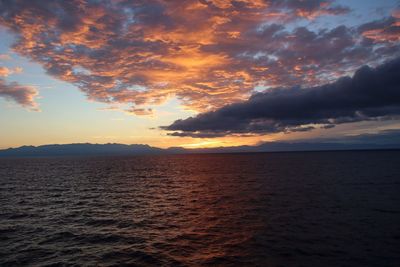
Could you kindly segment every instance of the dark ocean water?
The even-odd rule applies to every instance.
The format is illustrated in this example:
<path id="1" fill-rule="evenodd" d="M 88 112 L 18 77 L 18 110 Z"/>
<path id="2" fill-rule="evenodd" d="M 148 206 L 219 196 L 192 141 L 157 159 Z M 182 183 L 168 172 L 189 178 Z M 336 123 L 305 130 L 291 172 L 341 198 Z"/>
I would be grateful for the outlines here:
<path id="1" fill-rule="evenodd" d="M 7 159 L 0 159 L 0 266 L 47 266 L 70 265 L 97 266 L 361 266 L 400 266 L 400 152 L 392 151 L 364 152 L 259 153 L 255 154 L 184 155 L 97 158 Z"/>

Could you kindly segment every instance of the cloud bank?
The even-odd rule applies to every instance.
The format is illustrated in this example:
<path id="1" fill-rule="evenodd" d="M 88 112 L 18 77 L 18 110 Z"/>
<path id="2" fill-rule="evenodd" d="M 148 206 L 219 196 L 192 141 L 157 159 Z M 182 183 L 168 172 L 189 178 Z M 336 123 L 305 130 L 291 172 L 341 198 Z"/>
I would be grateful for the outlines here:
<path id="1" fill-rule="evenodd" d="M 234 134 L 243 134 L 254 133 L 258 134 L 282 132 L 307 131 L 314 129 L 315 127 L 330 128 L 342 123 L 372 120 L 385 120 L 394 118 L 400 114 L 400 57 L 372 69 L 367 66 L 362 67 L 356 71 L 353 77 L 343 77 L 332 83 L 314 87 L 304 88 L 296 87 L 271 89 L 263 93 L 255 94 L 246 101 L 225 106 L 219 109 L 182 120 L 178 120 L 168 126 L 162 127 L 163 130 L 174 131 L 169 135 L 178 136 L 205 137 L 216 137 Z"/>
<path id="2" fill-rule="evenodd" d="M 108 1 L 104 0 L 92 1 L 76 0 L 66 1 L 18 0 L 12 1 L 0 0 L 0 24 L 14 33 L 17 38 L 13 47 L 14 51 L 40 64 L 52 76 L 75 85 L 91 99 L 112 105 L 119 104 L 130 104 L 132 114 L 143 115 L 150 114 L 149 106 L 160 104 L 175 95 L 187 108 L 201 112 L 212 110 L 228 104 L 247 99 L 256 86 L 285 87 L 301 84 L 312 86 L 325 83 L 353 71 L 362 64 L 369 63 L 375 65 L 384 59 L 394 57 L 399 51 L 398 27 L 399 19 L 397 12 L 383 21 L 376 21 L 356 28 L 342 25 L 332 28 L 311 28 L 297 25 L 297 21 L 314 21 L 322 16 L 335 16 L 348 14 L 352 11 L 329 0 L 294 1 L 260 0 L 196 0 L 178 1 L 168 0 Z"/>

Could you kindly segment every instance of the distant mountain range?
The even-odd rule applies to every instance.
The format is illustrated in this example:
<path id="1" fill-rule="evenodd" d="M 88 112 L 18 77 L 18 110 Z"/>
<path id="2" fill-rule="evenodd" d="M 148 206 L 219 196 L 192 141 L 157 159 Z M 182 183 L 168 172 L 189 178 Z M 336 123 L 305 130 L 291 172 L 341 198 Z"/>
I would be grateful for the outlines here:
<path id="1" fill-rule="evenodd" d="M 25 146 L 0 150 L 0 157 L 43 157 L 66 156 L 103 156 L 146 155 L 169 154 L 215 153 L 229 153 L 252 152 L 272 152 L 295 151 L 312 151 L 335 150 L 352 150 L 375 149 L 400 149 L 400 143 L 396 144 L 350 143 L 326 142 L 268 142 L 253 146 L 244 146 L 222 147 L 211 148 L 189 149 L 178 147 L 173 147 L 165 149 L 139 144 L 128 145 L 120 144 L 94 144 L 86 143 L 72 144 L 54 145 L 32 146 Z"/>
<path id="2" fill-rule="evenodd" d="M 32 146 L 24 146 L 16 148 L 11 148 L 3 150 L 0 150 L 0 157 L 31 157 L 64 156 L 73 156 L 108 155 L 130 155 L 153 154 L 158 154 L 165 153 L 169 150 L 138 144 L 131 145 L 117 144 L 101 144 L 80 143 L 76 144 L 72 144 Z"/>

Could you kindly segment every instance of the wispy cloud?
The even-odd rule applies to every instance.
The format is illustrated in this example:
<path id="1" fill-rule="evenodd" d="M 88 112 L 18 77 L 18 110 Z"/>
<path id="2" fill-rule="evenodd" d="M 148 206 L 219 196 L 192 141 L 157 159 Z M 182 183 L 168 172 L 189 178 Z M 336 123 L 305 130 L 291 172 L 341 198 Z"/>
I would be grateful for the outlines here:
<path id="1" fill-rule="evenodd" d="M 10 55 L 8 54 L 0 54 L 0 60 L 4 61 L 11 60 L 12 59 Z"/>
<path id="2" fill-rule="evenodd" d="M 16 67 L 12 69 L 5 67 L 0 66 L 0 77 L 8 77 L 9 75 L 21 73 L 24 70 L 20 67 Z"/>
<path id="3" fill-rule="evenodd" d="M 35 101 L 35 99 L 38 95 L 38 92 L 36 88 L 32 86 L 21 85 L 15 82 L 9 83 L 0 78 L 0 96 L 8 100 L 11 100 L 30 110 L 35 111 L 39 111 L 38 105 Z"/>
<path id="4" fill-rule="evenodd" d="M 14 74 L 22 73 L 23 69 L 19 67 L 12 68 L 4 67 L 0 66 L 0 96 L 8 100 L 12 100 L 24 107 L 29 109 L 33 111 L 39 111 L 38 105 L 35 101 L 35 97 L 37 97 L 38 93 L 37 89 L 33 86 L 20 85 L 19 83 L 14 82 L 8 83 L 4 78 Z"/>
<path id="5" fill-rule="evenodd" d="M 145 109 L 143 108 L 133 108 L 125 110 L 128 114 L 132 114 L 132 113 L 136 115 L 145 116 L 154 115 L 153 110 L 150 108 Z"/>

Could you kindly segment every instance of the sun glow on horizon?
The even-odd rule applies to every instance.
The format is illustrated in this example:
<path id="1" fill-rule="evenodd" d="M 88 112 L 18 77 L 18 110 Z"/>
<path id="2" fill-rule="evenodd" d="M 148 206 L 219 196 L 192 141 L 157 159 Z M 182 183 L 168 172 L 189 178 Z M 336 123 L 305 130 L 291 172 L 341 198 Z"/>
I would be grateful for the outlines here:
<path id="1" fill-rule="evenodd" d="M 223 146 L 224 142 L 218 141 L 211 141 L 205 140 L 207 141 L 197 142 L 199 143 L 184 144 L 180 145 L 181 147 L 186 148 L 207 148 L 218 147 Z"/>

